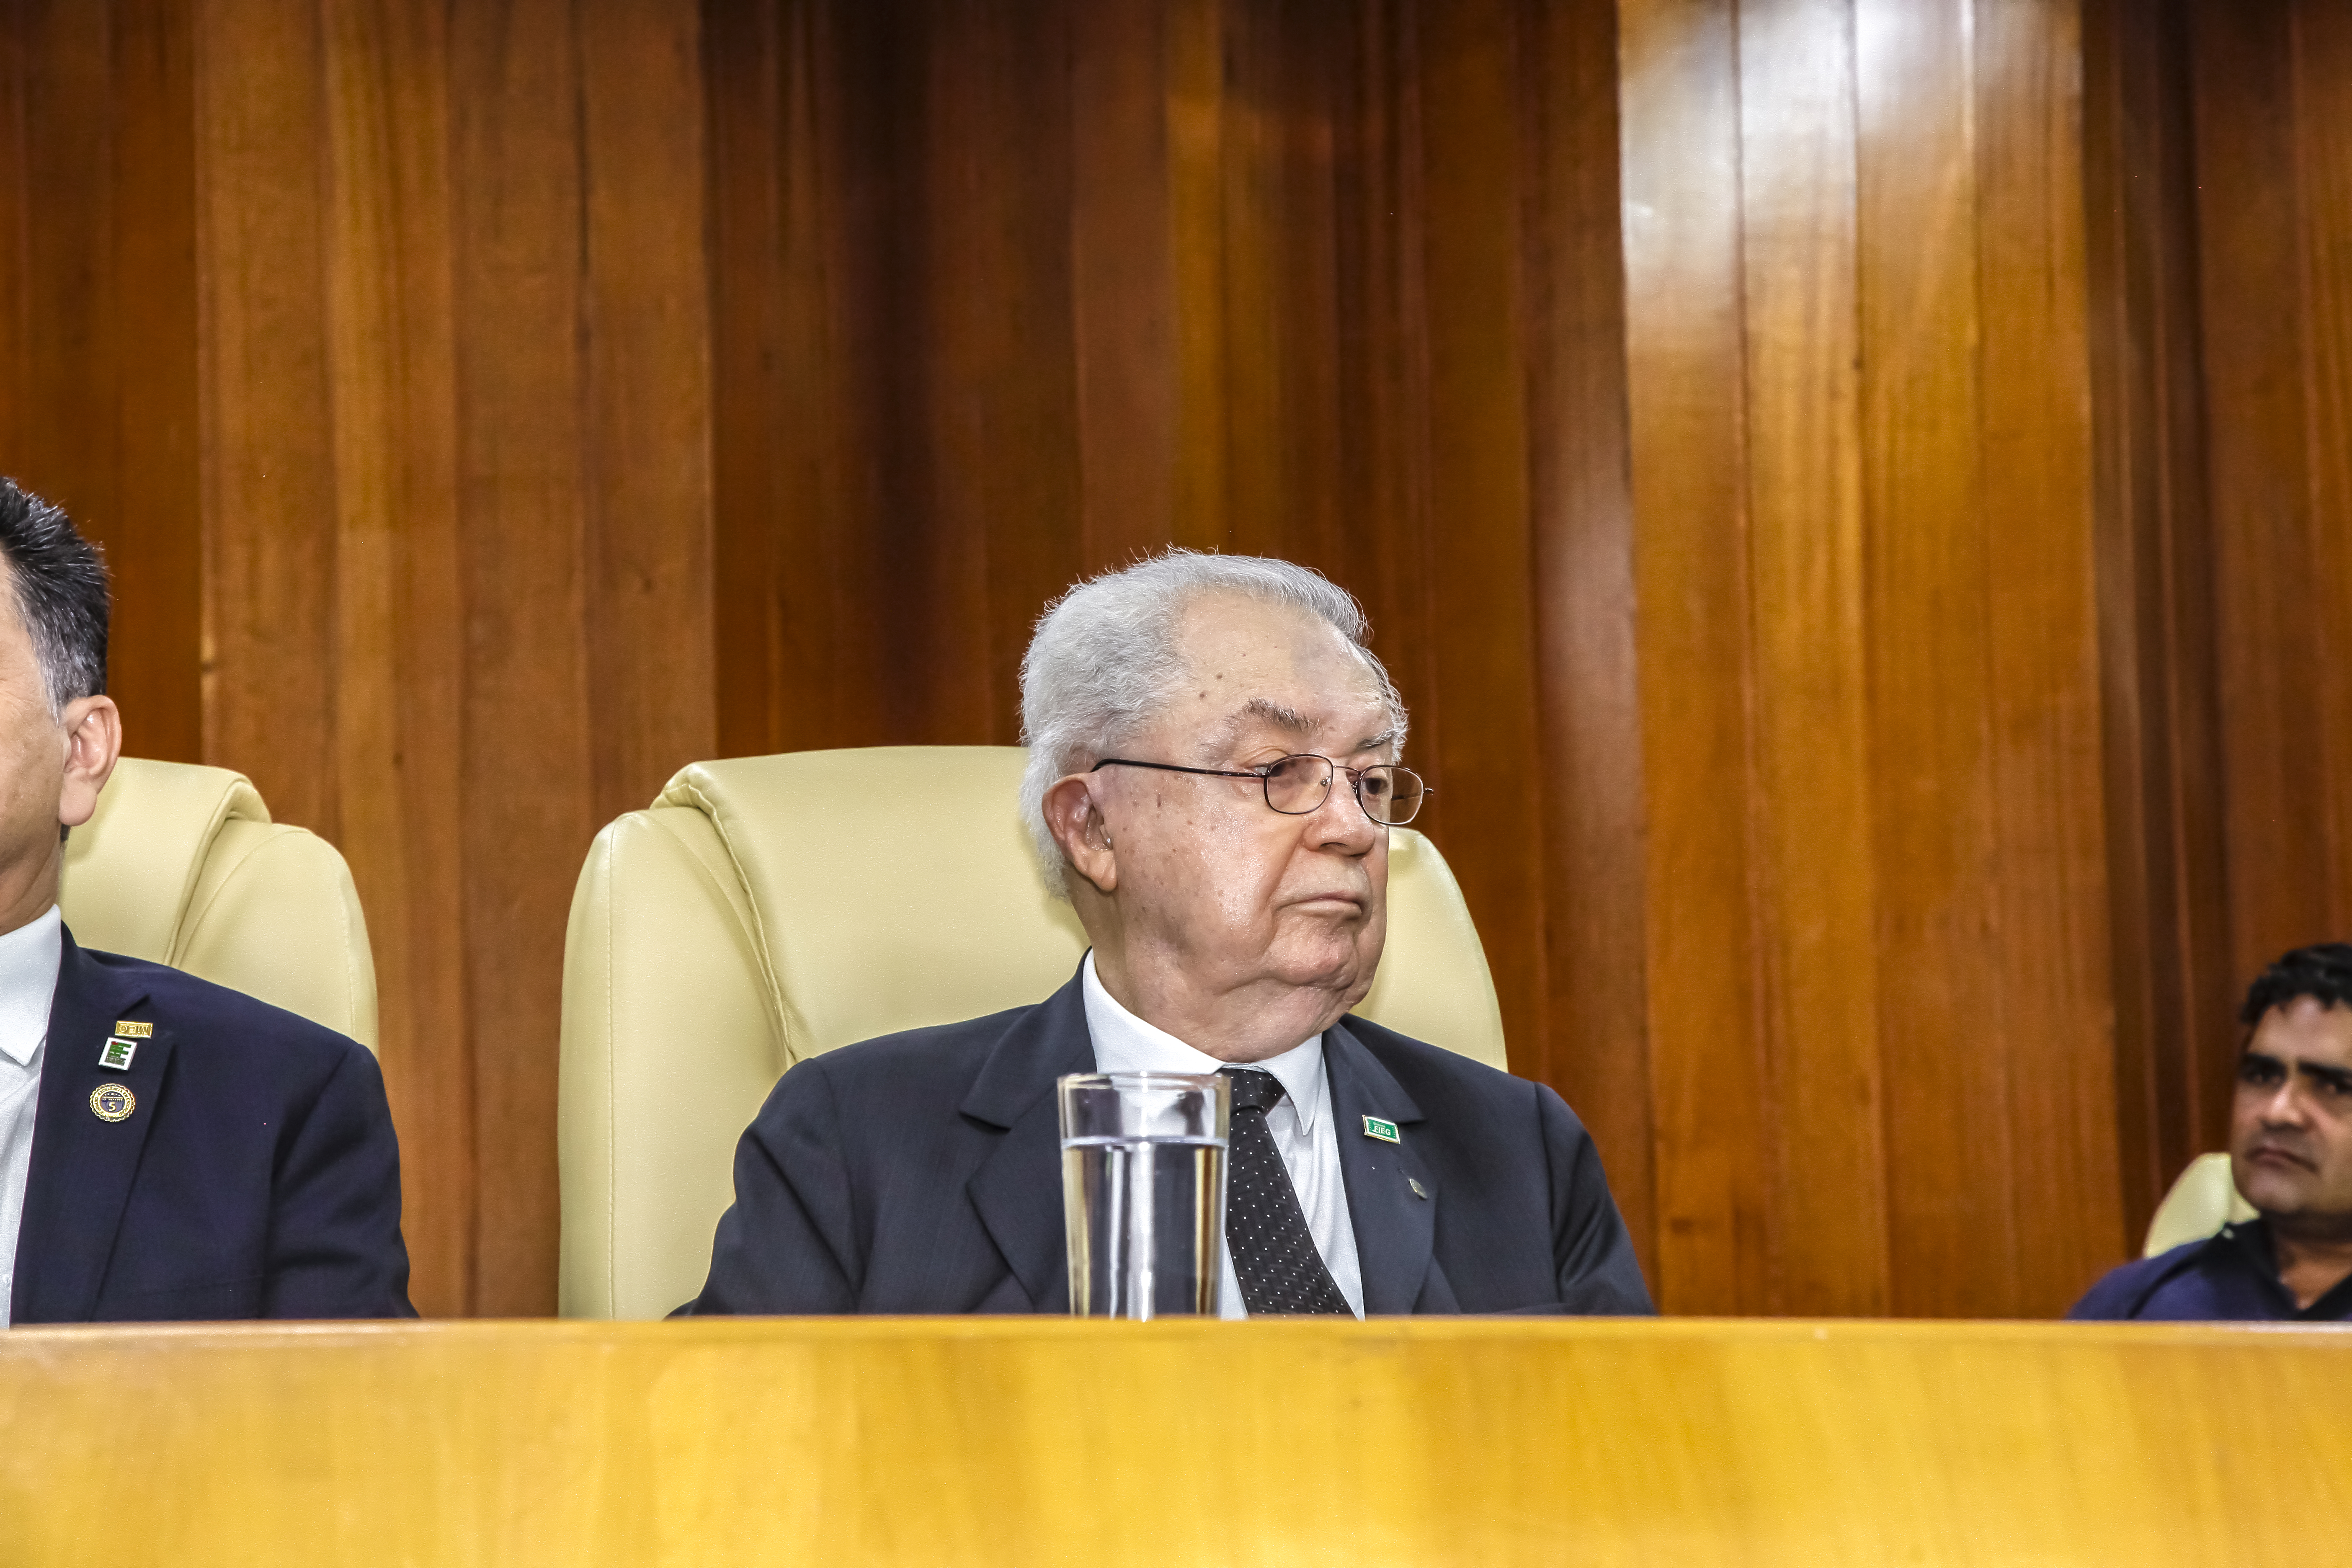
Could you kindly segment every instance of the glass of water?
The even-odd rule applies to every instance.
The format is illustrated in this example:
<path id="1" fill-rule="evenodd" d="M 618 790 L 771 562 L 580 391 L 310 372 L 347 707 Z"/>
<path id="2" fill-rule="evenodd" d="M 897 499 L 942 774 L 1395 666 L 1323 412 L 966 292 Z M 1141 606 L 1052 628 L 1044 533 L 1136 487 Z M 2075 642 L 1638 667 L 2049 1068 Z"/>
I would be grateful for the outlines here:
<path id="1" fill-rule="evenodd" d="M 1230 1103 L 1229 1080 L 1216 1074 L 1114 1073 L 1062 1077 L 1058 1088 L 1071 1307 L 1076 1315 L 1145 1320 L 1162 1315 L 1215 1315 L 1219 1309 Z"/>

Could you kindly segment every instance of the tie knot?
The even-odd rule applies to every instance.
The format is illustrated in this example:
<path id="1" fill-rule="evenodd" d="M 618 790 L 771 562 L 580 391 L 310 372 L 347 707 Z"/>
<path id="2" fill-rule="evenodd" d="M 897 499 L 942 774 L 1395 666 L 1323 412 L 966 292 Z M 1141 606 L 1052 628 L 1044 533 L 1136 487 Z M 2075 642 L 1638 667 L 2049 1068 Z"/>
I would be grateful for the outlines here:
<path id="1" fill-rule="evenodd" d="M 1264 1112 L 1270 1110 L 1284 1097 L 1285 1089 L 1280 1080 L 1272 1074 L 1262 1069 L 1244 1068 L 1225 1068 L 1218 1070 L 1230 1080 L 1232 1104 L 1234 1110 L 1255 1110 Z"/>

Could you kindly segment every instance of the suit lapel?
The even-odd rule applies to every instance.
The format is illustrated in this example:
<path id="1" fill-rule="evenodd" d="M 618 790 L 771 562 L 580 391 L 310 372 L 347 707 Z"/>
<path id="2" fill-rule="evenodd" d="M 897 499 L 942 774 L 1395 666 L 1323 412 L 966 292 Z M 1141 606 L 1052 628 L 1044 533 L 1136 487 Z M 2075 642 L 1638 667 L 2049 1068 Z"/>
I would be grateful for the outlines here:
<path id="1" fill-rule="evenodd" d="M 104 1069 L 99 1057 L 117 1020 L 143 1016 L 144 985 L 94 963 L 77 944 L 65 933 L 42 1068 L 32 1154 L 21 1224 L 12 1310 L 16 1321 L 80 1321 L 91 1318 L 147 1134 L 158 1110 L 173 1043 L 164 1026 L 140 1042 L 127 1068 Z M 91 1094 L 107 1083 L 122 1085 L 136 1101 L 128 1116 L 110 1123 L 92 1110 Z"/>
<path id="2" fill-rule="evenodd" d="M 1381 1062 L 1342 1024 L 1326 1033 L 1326 1058 L 1339 1155 L 1362 1277 L 1366 1316 L 1412 1313 L 1432 1265 L 1437 1192 L 1415 1148 L 1412 1128 L 1424 1120 L 1420 1109 Z M 1392 1143 L 1367 1135 L 1367 1117 L 1396 1124 L 1402 1141 Z"/>
<path id="3" fill-rule="evenodd" d="M 1094 1072 L 1095 1059 L 1079 982 L 1075 978 L 1051 998 L 1023 1016 L 996 1044 L 961 1108 L 964 1115 L 1002 1131 L 1002 1138 L 971 1176 L 966 1188 L 984 1225 L 1037 1312 L 1067 1311 L 1069 1300 L 1055 1079 L 1064 1074 Z"/>

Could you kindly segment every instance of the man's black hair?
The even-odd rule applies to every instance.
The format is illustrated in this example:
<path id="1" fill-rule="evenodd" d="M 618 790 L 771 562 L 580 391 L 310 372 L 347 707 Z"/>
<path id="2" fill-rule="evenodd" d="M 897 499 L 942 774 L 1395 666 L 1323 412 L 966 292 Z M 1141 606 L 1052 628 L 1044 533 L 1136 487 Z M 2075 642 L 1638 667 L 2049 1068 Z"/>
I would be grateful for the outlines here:
<path id="1" fill-rule="evenodd" d="M 2315 998 L 2326 1006 L 2352 1006 L 2352 945 L 2329 942 L 2303 947 L 2289 952 L 2272 963 L 2251 985 L 2240 1013 L 2241 1022 L 2252 1027 L 2272 1009 L 2305 996 Z"/>
<path id="2" fill-rule="evenodd" d="M 100 550 L 79 532 L 62 510 L 19 488 L 13 480 L 0 477 L 0 558 L 5 558 L 18 612 L 29 634 L 52 711 L 61 713 L 68 702 L 105 691 L 110 609 L 107 574 Z"/>

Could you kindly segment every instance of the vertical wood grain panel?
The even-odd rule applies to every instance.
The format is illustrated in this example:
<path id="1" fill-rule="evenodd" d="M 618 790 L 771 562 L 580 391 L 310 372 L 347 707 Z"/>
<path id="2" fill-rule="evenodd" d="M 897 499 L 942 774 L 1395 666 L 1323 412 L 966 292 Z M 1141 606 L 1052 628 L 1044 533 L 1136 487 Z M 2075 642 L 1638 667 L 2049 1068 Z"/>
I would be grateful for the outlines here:
<path id="1" fill-rule="evenodd" d="M 1979 0 L 1974 19 L 1983 480 L 1988 551 L 1994 819 L 2000 851 L 1996 913 L 2016 1181 L 2020 1291 L 2008 1307 L 2039 1315 L 2063 1311 L 2126 1244 L 2116 1171 L 2114 1034 L 2102 764 L 2084 204 L 2081 37 L 2077 10 L 2041 0 Z M 2063 1208 L 2031 1197 L 2047 1191 L 2078 1194 Z"/>
<path id="2" fill-rule="evenodd" d="M 1288 556 L 1328 570 L 1344 556 L 1337 502 L 1340 408 L 1337 378 L 1339 314 L 1335 153 L 1340 77 L 1351 62 L 1348 8 L 1320 0 L 1285 0 L 1276 5 L 1228 5 L 1221 31 L 1226 52 L 1226 121 L 1223 135 L 1223 323 L 1225 333 L 1224 549 Z"/>
<path id="3" fill-rule="evenodd" d="M 109 305 L 121 367 L 114 417 L 119 430 L 116 511 L 94 531 L 109 552 L 115 614 L 124 630 L 110 643 L 110 689 L 126 713 L 126 738 L 139 754 L 168 760 L 199 761 L 204 738 L 199 715 L 206 649 L 202 625 L 197 293 L 194 286 L 198 198 L 193 125 L 195 79 L 190 0 L 124 0 L 115 5 L 112 45 L 113 249 Z"/>
<path id="4" fill-rule="evenodd" d="M 404 1131 L 417 1300 L 432 1311 L 542 1312 L 551 1303 L 555 1238 L 552 1084 L 564 908 L 593 828 L 717 744 L 711 609 L 709 276 L 703 248 L 701 46 L 696 10 L 540 4 L 442 11 L 401 0 L 321 9 L 285 0 L 224 0 L 199 12 L 194 111 L 199 167 L 206 612 L 213 661 L 204 704 L 207 759 L 251 773 L 280 817 L 318 828 L 346 848 L 376 934 L 387 1080 Z"/>
<path id="5" fill-rule="evenodd" d="M 27 328 L 32 304 L 26 267 L 26 250 L 32 216 L 27 180 L 27 52 L 23 0 L 0 0 L 0 365 L 19 366 L 18 374 L 0 376 L 0 475 L 12 474 L 23 459 L 28 406 L 33 394 Z"/>
<path id="6" fill-rule="evenodd" d="M 794 77 L 776 7 L 737 3 L 704 7 L 704 79 L 709 98 L 707 194 L 710 205 L 709 310 L 728 330 L 712 336 L 713 629 L 719 746 L 726 753 L 757 752 L 784 742 L 793 694 L 804 690 L 831 693 L 844 684 L 828 670 L 788 670 L 774 557 L 791 501 L 817 494 L 804 457 L 772 428 L 784 378 L 786 185 L 781 168 L 785 95 Z M 791 345 L 803 363 L 824 353 L 821 334 Z M 814 548 L 803 551 L 802 576 L 814 575 L 819 558 Z M 755 526 L 735 526 L 739 509 Z M 793 144 L 811 148 L 814 139 L 803 134 Z"/>
<path id="7" fill-rule="evenodd" d="M 709 9 L 715 321 L 714 432 L 722 742 L 730 753 L 904 740 L 913 694 L 895 674 L 904 664 L 898 612 L 879 618 L 867 610 L 902 579 L 892 566 L 912 509 L 890 416 L 898 398 L 907 267 L 889 242 L 903 199 L 898 170 L 909 132 L 897 111 L 900 67 L 880 12 L 824 6 L 712 5 Z M 761 687 L 739 692 L 734 683 L 745 668 L 761 671 Z"/>
<path id="8" fill-rule="evenodd" d="M 1774 1302 L 1834 1303 L 1838 1311 L 1883 1313 L 1890 1300 L 1881 1096 L 1865 603 L 1855 223 L 1855 77 L 1851 16 L 1837 0 L 1742 6 L 1740 32 L 1748 494 L 1753 565 L 1758 884 L 1772 1123 Z"/>
<path id="9" fill-rule="evenodd" d="M 2352 269 L 2347 263 L 2347 218 L 2352 218 L 2352 151 L 2339 119 L 2352 97 L 2352 38 L 2336 7 L 2291 0 L 2225 5 L 2197 0 L 2188 10 L 2203 409 L 2207 415 L 2210 544 L 2226 876 L 2230 984 L 2233 992 L 2284 947 L 2342 938 L 2352 924 L 2352 867 L 2347 867 L 2347 749 L 2340 733 L 2352 690 L 2342 672 L 2352 479 L 2343 453 L 2352 349 Z M 2200 1079 L 2219 1087 L 2222 1051 Z"/>
<path id="10" fill-rule="evenodd" d="M 1710 7 L 1660 3 L 1621 10 L 1629 369 L 1648 854 L 1645 898 L 1662 1297 L 1673 1308 L 1960 1313 L 2055 1310 L 2120 1252 L 2121 1232 L 2091 463 L 2079 32 L 2071 6 L 2029 3 L 1909 5 L 1768 0 Z M 2085 1195 L 2062 1206 L 2028 1197 L 2053 1187 Z"/>
<path id="11" fill-rule="evenodd" d="M 903 567 L 921 582 L 924 611 L 907 630 L 922 651 L 925 733 L 973 744 L 1017 741 L 1018 669 L 1029 624 L 1045 600 L 1076 577 L 1083 557 L 1076 369 L 1070 297 L 1072 142 L 1068 14 L 1059 5 L 996 6 L 981 0 L 940 0 L 925 14 L 927 126 L 922 317 L 930 331 L 919 374 L 928 424 L 920 531 Z"/>
<path id="12" fill-rule="evenodd" d="M 11 385 L 0 398 L 0 468 L 59 504 L 109 552 L 117 611 L 109 676 L 133 747 L 144 755 L 195 761 L 201 751 L 195 286 L 190 49 L 185 0 L 124 0 L 110 6 L 21 2 L 2 14 L 8 54 L 5 103 L 8 197 L 3 197 L 8 322 L 0 352 Z"/>
<path id="13" fill-rule="evenodd" d="M 1070 10 L 1071 242 L 1072 334 L 1076 369 L 1084 570 L 1113 568 L 1174 538 L 1179 398 L 1174 246 L 1172 242 L 1167 43 L 1170 7 L 1160 0 L 1091 0 Z"/>
<path id="14" fill-rule="evenodd" d="M 1223 540 L 1228 522 L 1230 413 L 1227 403 L 1226 216 L 1223 195 L 1227 134 L 1226 0 L 1167 0 L 1164 27 L 1167 64 L 1171 265 L 1175 292 L 1175 370 L 1178 392 L 1173 543 L 1211 548 Z"/>
<path id="15" fill-rule="evenodd" d="M 2087 194 L 2101 640 L 2120 1158 L 2126 1226 L 2137 1235 L 2175 1174 L 2197 1153 L 2221 1144 L 2233 1040 L 2220 789 L 2221 777 L 2206 504 L 2205 421 L 2198 344 L 2196 193 L 2184 7 L 2137 7 L 2097 0 L 2084 8 Z"/>
<path id="16" fill-rule="evenodd" d="M 2352 921 L 2344 721 L 2352 689 L 2342 671 L 2352 479 L 2344 453 L 2352 357 L 2352 267 L 2347 267 L 2347 216 L 2352 216 L 2352 145 L 2341 120 L 2352 98 L 2352 38 L 2339 7 L 2301 0 L 2181 0 L 2167 16 L 2184 34 L 2186 120 L 2192 132 L 2194 339 L 2203 439 L 2200 537 L 2183 551 L 2184 605 L 2208 616 L 2218 693 L 2211 705 L 2224 909 L 2198 928 L 2226 956 L 2205 960 L 2207 1010 L 2226 1006 L 2259 968 L 2287 946 L 2342 938 Z M 2198 1147 L 2219 1140 L 2233 1032 L 2224 1026 L 2186 1041 L 2184 1116 Z"/>
<path id="17" fill-rule="evenodd" d="M 279 817 L 340 838 L 334 447 L 323 279 L 321 46 L 316 12 L 283 0 L 208 0 L 196 101 L 204 197 L 199 217 L 207 318 L 202 354 L 206 651 L 205 756 L 246 771 Z"/>
<path id="18" fill-rule="evenodd" d="M 1430 300 L 1428 425 L 1430 513 L 1446 528 L 1444 547 L 1432 552 L 1431 615 L 1438 631 L 1433 676 L 1440 710 L 1434 745 L 1422 750 L 1452 785 L 1442 843 L 1468 895 L 1486 908 L 1523 910 L 1538 917 L 1490 922 L 1481 933 L 1504 1011 L 1507 1037 L 1536 1041 L 1545 1035 L 1544 890 L 1547 784 L 1537 750 L 1538 700 L 1524 319 L 1520 301 L 1524 174 L 1517 96 L 1517 16 L 1507 0 L 1433 7 L 1420 38 L 1426 286 Z"/>
<path id="19" fill-rule="evenodd" d="M 1533 1041 L 1516 1039 L 1514 1065 L 1558 1086 L 1594 1131 L 1614 1193 L 1647 1268 L 1654 1256 L 1655 1205 L 1644 994 L 1643 835 L 1645 821 L 1634 611 L 1634 521 L 1627 468 L 1624 272 L 1619 227 L 1617 36 L 1613 6 L 1529 5 L 1521 7 L 1529 185 L 1527 303 L 1529 364 L 1528 429 L 1544 813 L 1546 1026 Z"/>
<path id="20" fill-rule="evenodd" d="M 1875 831 L 1880 868 L 1881 1034 L 1895 1045 L 1885 1063 L 1889 1116 L 1902 1134 L 1888 1144 L 1894 1302 L 1901 1311 L 1999 1312 L 2016 1294 L 2015 1165 L 1994 879 L 1997 849 L 1990 730 L 1992 698 L 1980 425 L 1972 49 L 1964 0 L 1928 5 L 1857 9 L 1864 489 L 1870 531 Z"/>
<path id="21" fill-rule="evenodd" d="M 25 363 L 30 373 L 11 471 L 106 540 L 120 522 L 120 342 L 109 283 L 113 272 L 115 133 L 111 98 L 112 7 L 63 0 L 20 0 L 16 22 L 23 53 L 24 214 L 21 253 Z"/>
<path id="22" fill-rule="evenodd" d="M 1770 1185 L 1759 1039 L 1755 934 L 1750 906 L 1748 579 L 1743 408 L 1742 244 L 1738 187 L 1740 91 L 1736 20 L 1731 5 L 1694 0 L 1629 0 L 1620 7 L 1632 494 L 1636 515 L 1644 776 L 1649 798 L 1645 931 L 1657 1215 L 1655 1289 L 1675 1310 L 1712 1313 L 1757 1310 L 1768 1297 Z"/>
<path id="23" fill-rule="evenodd" d="M 1444 647 L 1436 616 L 1436 559 L 1443 550 L 1433 506 L 1430 253 L 1419 238 L 1428 225 L 1429 163 L 1420 153 L 1426 120 L 1418 9 L 1407 3 L 1365 5 L 1336 86 L 1333 231 L 1339 318 L 1335 353 L 1339 396 L 1337 556 L 1321 563 L 1359 595 L 1373 623 L 1373 644 L 1412 710 L 1407 759 L 1426 764 L 1443 743 L 1444 711 L 1432 702 Z"/>
<path id="24" fill-rule="evenodd" d="M 576 7 L 578 160 L 584 172 L 582 321 L 586 596 L 583 616 L 591 697 L 593 824 L 645 805 L 681 766 L 711 754 L 717 743 L 712 568 L 709 301 L 702 183 L 705 162 L 699 20 L 694 7 L 600 5 Z"/>
<path id="25" fill-rule="evenodd" d="M 2200 5 L 2192 40 L 2205 367 L 2211 413 L 2210 465 L 2221 709 L 2230 772 L 2226 792 L 2233 967 L 2241 985 L 2278 952 L 2331 932 L 2326 881 L 2313 873 L 2328 781 L 2315 762 L 2308 693 L 2320 647 L 2310 617 L 2312 474 L 2303 349 L 2306 331 L 2298 125 L 2292 58 L 2292 6 L 2284 0 L 2252 0 L 2246 5 Z"/>
<path id="26" fill-rule="evenodd" d="M 583 160 L 576 141 L 581 64 L 567 7 L 543 0 L 459 7 L 451 23 L 460 566 L 467 672 L 462 773 L 468 1007 L 478 1040 L 498 1045 L 475 1056 L 478 1186 L 476 1309 L 491 1314 L 544 1311 L 556 1231 L 552 1108 L 540 1088 L 552 1076 L 562 937 L 555 898 L 595 829 L 587 611 L 584 369 L 576 352 L 585 303 L 577 237 L 585 229 Z"/>
<path id="27" fill-rule="evenodd" d="M 2301 268 L 2305 297 L 2301 364 L 2307 383 L 2305 437 L 2310 454 L 2310 616 L 2317 643 L 2305 701 L 2325 720 L 2295 725 L 2308 752 L 2305 764 L 2326 781 L 2317 821 L 2318 877 L 2326 886 L 2325 931 L 2333 938 L 2352 931 L 2352 738 L 2336 716 L 2352 715 L 2352 19 L 2342 7 L 2305 2 L 2295 7 L 2294 104 L 2297 148 L 2294 167 L 2301 188 Z"/>
<path id="28" fill-rule="evenodd" d="M 446 21 L 439 10 L 382 0 L 325 11 L 328 222 L 324 291 L 331 350 L 336 488 L 337 731 L 341 845 L 368 916 L 380 993 L 381 1056 L 403 1148 L 404 1230 L 413 1266 L 411 1298 L 427 1315 L 462 1315 L 474 1302 L 474 1061 L 467 1015 L 459 735 L 450 718 L 464 708 L 457 495 L 457 426 Z"/>

